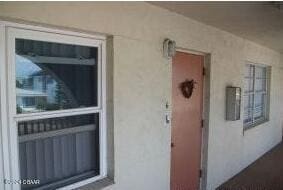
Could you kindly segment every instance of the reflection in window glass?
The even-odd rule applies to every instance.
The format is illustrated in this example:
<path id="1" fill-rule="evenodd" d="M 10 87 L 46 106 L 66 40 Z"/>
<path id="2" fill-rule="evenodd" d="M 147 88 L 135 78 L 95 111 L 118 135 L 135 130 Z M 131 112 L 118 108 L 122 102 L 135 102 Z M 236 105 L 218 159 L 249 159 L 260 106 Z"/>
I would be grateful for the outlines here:
<path id="1" fill-rule="evenodd" d="M 30 40 L 16 39 L 16 85 L 17 107 L 17 113 L 27 113 L 76 108 L 81 108 L 86 107 L 97 106 L 97 51 L 97 47 L 91 47 L 54 43 Z"/>
<path id="2" fill-rule="evenodd" d="M 37 188 L 46 189 L 54 189 L 92 177 L 99 175 L 100 171 L 99 164 L 99 113 L 91 114 L 61 117 L 19 122 L 18 127 L 19 152 L 20 170 L 20 176 L 22 180 L 28 179 L 31 180 L 39 180 L 40 184 L 22 184 L 21 189 L 28 190 Z"/>

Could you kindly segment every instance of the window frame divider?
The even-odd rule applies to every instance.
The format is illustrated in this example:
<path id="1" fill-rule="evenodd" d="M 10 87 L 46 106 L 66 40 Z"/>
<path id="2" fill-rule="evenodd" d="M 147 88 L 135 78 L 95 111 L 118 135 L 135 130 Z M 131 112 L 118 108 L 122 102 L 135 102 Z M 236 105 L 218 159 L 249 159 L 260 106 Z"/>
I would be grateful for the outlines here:
<path id="1" fill-rule="evenodd" d="M 88 107 L 90 108 L 79 108 L 73 109 L 59 110 L 53 111 L 39 112 L 27 114 L 18 114 L 15 116 L 14 117 L 15 121 L 19 122 L 22 121 L 36 120 L 52 118 L 60 117 L 71 116 L 87 114 L 96 113 L 100 113 L 102 109 L 103 108 L 92 107 Z"/>
<path id="2" fill-rule="evenodd" d="M 255 65 L 252 65 L 253 71 L 253 102 L 252 117 L 252 123 L 254 123 L 255 122 L 254 117 L 255 102 L 255 93 L 256 95 L 255 90 Z"/>

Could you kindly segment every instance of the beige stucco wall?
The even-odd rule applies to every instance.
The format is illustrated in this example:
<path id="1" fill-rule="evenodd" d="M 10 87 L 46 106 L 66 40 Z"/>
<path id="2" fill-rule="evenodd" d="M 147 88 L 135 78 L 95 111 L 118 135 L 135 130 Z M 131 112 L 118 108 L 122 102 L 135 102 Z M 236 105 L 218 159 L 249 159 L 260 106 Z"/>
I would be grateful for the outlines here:
<path id="1" fill-rule="evenodd" d="M 114 53 L 114 70 L 113 74 L 114 82 L 114 115 L 115 183 L 106 190 L 169 190 L 170 176 L 170 128 L 164 126 L 164 112 L 165 102 L 171 100 L 171 66 L 162 56 L 162 40 L 167 37 L 174 39 L 179 47 L 205 52 L 211 54 L 211 75 L 210 108 L 207 179 L 207 190 L 213 189 L 234 175 L 276 144 L 281 141 L 282 125 L 281 113 L 277 111 L 281 108 L 282 103 L 280 96 L 282 85 L 279 67 L 281 54 L 233 35 L 143 2 L 106 3 L 101 2 L 3 2 L 0 5 L 0 16 L 25 20 L 43 24 L 68 27 L 76 29 L 113 35 Z M 270 121 L 262 125 L 248 131 L 243 135 L 243 121 L 228 122 L 224 120 L 225 112 L 225 89 L 227 85 L 243 86 L 243 75 L 245 60 L 272 66 L 271 95 Z"/>

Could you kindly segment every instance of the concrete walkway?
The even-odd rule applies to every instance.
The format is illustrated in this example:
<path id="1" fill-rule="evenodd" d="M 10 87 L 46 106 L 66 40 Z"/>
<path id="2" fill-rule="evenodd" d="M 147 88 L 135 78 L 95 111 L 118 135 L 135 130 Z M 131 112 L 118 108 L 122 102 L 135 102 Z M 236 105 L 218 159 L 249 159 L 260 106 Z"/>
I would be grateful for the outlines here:
<path id="1" fill-rule="evenodd" d="M 216 190 L 283 190 L 283 142 L 274 148 L 256 161 L 248 167 L 234 177 L 223 184 Z"/>

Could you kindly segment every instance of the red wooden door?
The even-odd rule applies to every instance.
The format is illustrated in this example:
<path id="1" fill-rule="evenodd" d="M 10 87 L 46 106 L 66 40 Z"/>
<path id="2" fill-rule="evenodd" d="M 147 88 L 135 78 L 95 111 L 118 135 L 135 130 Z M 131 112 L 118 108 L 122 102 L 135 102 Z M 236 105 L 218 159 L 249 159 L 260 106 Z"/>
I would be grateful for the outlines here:
<path id="1" fill-rule="evenodd" d="M 196 55 L 178 52 L 173 59 L 172 74 L 172 81 L 172 126 L 171 163 L 171 190 L 197 190 L 199 189 L 201 157 L 201 152 L 202 130 L 201 125 L 202 121 L 203 93 L 203 75 L 204 57 L 200 55 Z M 190 98 L 185 98 L 180 88 L 180 84 L 186 80 L 192 80 L 196 81 L 192 94 Z"/>

